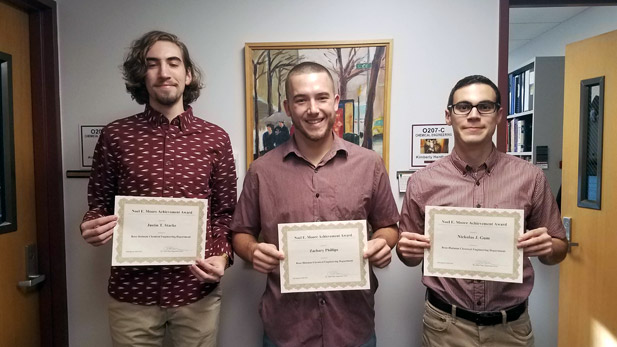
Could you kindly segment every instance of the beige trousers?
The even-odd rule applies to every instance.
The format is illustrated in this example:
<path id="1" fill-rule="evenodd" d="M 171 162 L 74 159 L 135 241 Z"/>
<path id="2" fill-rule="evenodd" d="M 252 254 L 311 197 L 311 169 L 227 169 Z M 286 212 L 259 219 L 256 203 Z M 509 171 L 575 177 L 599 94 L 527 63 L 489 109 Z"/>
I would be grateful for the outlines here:
<path id="1" fill-rule="evenodd" d="M 168 334 L 167 339 L 173 342 L 174 347 L 216 347 L 220 308 L 222 292 L 219 285 L 210 294 L 195 303 L 175 308 L 162 308 L 156 305 L 150 306 L 132 304 L 118 301 L 111 298 L 108 306 L 111 335 L 114 347 L 162 347 L 166 332 Z"/>
<path id="2" fill-rule="evenodd" d="M 423 346 L 428 347 L 440 347 L 507 346 L 517 346 L 534 347 L 534 339 L 530 319 L 527 310 L 515 321 L 508 322 L 491 326 L 479 326 L 474 323 L 461 318 L 453 317 L 451 313 L 447 313 L 438 309 L 426 301 L 423 322 Z"/>

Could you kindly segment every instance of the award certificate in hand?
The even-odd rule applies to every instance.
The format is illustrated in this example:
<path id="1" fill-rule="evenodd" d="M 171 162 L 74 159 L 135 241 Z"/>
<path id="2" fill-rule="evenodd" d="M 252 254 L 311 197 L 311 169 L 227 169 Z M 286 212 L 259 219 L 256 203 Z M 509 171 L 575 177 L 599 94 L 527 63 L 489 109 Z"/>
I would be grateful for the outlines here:
<path id="1" fill-rule="evenodd" d="M 287 223 L 278 225 L 279 249 L 285 254 L 285 258 L 280 264 L 281 293 L 300 292 L 327 291 L 370 289 L 369 268 L 368 260 L 363 258 L 363 253 L 367 246 L 367 235 L 366 220 L 305 223 Z"/>
<path id="2" fill-rule="evenodd" d="M 430 236 L 431 248 L 425 251 L 424 260 L 424 275 L 481 280 L 521 283 L 523 271 L 523 250 L 517 248 L 518 237 L 523 234 L 524 222 L 524 211 L 511 209 L 466 208 L 451 207 L 426 206 L 425 213 L 425 234 Z"/>
<path id="3" fill-rule="evenodd" d="M 112 266 L 159 265 L 182 265 L 194 263 L 196 258 L 204 258 L 205 252 L 207 212 L 208 200 L 198 199 L 122 196 L 115 196 L 115 213 L 119 218 L 113 233 Z"/>

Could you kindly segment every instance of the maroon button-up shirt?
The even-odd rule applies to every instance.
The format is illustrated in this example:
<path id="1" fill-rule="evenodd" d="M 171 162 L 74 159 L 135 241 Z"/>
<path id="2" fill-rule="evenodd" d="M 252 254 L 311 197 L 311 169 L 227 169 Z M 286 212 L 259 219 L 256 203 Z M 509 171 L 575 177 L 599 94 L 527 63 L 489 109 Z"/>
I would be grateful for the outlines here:
<path id="1" fill-rule="evenodd" d="M 486 162 L 474 171 L 456 154 L 456 150 L 450 155 L 413 174 L 409 180 L 401 214 L 400 232 L 412 232 L 424 234 L 425 206 L 443 206 L 512 209 L 524 209 L 525 231 L 546 226 L 551 237 L 565 239 L 565 230 L 560 219 L 560 213 L 545 176 L 541 170 L 524 160 L 500 152 L 494 148 Z M 519 304 L 526 300 L 532 290 L 534 279 L 534 272 L 529 258 L 525 257 L 523 267 L 523 283 L 512 283 L 423 276 L 423 283 L 444 301 L 469 310 L 478 311 L 496 311 Z"/>
<path id="2" fill-rule="evenodd" d="M 217 126 L 194 116 L 190 107 L 170 122 L 162 114 L 147 106 L 144 112 L 112 122 L 103 129 L 94 153 L 92 170 L 88 188 L 89 209 L 82 220 L 86 221 L 112 214 L 115 195 L 194 198 L 209 199 L 205 258 L 226 253 L 232 259 L 230 223 L 236 202 L 236 173 L 230 140 L 226 132 Z M 201 284 L 192 274 L 187 266 L 154 266 L 132 267 L 112 267 L 108 290 L 110 295 L 117 300 L 142 305 L 158 305 L 162 307 L 176 307 L 192 303 L 202 298 L 213 290 L 217 284 Z"/>
<path id="3" fill-rule="evenodd" d="M 345 141 L 335 136 L 333 148 L 316 167 L 309 163 L 300 153 L 293 138 L 254 162 L 247 173 L 242 192 L 231 226 L 234 233 L 249 233 L 257 237 L 261 234 L 264 242 L 278 246 L 278 223 L 330 221 L 366 219 L 374 231 L 398 223 L 399 214 L 392 194 L 388 176 L 382 160 L 376 153 Z M 377 287 L 377 280 L 371 271 L 371 290 L 314 292 L 281 294 L 280 275 L 278 268 L 268 275 L 267 286 L 261 302 L 260 311 L 266 334 L 278 346 L 357 346 L 367 341 L 374 333 L 374 293 Z"/>

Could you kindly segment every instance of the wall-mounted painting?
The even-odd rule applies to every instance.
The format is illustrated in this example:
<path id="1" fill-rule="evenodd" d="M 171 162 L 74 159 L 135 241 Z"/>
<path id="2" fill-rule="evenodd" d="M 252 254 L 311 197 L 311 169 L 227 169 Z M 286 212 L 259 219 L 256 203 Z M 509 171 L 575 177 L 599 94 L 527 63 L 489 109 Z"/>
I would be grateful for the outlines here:
<path id="1" fill-rule="evenodd" d="M 283 104 L 285 97 L 285 82 L 288 72 L 298 63 L 312 61 L 321 64 L 329 70 L 335 82 L 335 91 L 340 97 L 336 120 L 333 130 L 337 136 L 379 153 L 388 169 L 390 91 L 392 51 L 392 40 L 373 40 L 369 41 L 324 42 L 250 43 L 245 44 L 246 113 L 247 141 L 247 169 L 251 162 L 289 139 L 294 130 L 291 119 L 285 112 Z"/>

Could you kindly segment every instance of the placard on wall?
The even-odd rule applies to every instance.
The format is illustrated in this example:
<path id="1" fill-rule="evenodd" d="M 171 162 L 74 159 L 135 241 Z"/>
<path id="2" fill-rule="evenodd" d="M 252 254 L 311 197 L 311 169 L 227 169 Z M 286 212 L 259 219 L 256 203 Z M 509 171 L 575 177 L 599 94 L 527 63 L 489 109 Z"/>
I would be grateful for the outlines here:
<path id="1" fill-rule="evenodd" d="M 411 167 L 423 167 L 435 161 L 448 155 L 454 146 L 454 137 L 452 127 L 446 124 L 416 124 L 412 126 L 411 151 Z"/>
<path id="2" fill-rule="evenodd" d="M 101 132 L 104 126 L 96 125 L 80 125 L 81 164 L 82 168 L 92 168 L 92 163 L 93 155 L 95 147 Z"/>

